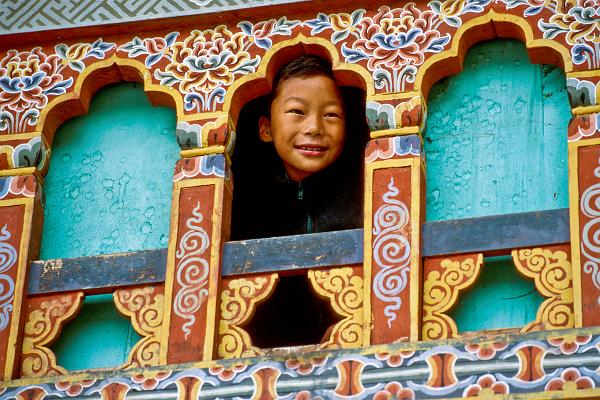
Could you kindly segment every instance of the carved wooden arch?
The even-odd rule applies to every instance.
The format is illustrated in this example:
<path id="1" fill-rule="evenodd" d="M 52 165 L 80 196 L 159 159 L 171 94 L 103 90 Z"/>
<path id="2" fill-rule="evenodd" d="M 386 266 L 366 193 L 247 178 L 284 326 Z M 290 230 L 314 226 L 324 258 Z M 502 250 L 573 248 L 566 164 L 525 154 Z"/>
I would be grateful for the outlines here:
<path id="1" fill-rule="evenodd" d="M 373 79 L 366 69 L 360 65 L 346 63 L 340 60 L 339 51 L 330 41 L 317 37 L 307 37 L 302 34 L 298 34 L 293 39 L 285 40 L 274 45 L 266 52 L 256 72 L 244 76 L 238 79 L 231 85 L 226 94 L 222 110 L 228 114 L 232 120 L 237 121 L 240 109 L 249 101 L 266 94 L 270 93 L 274 76 L 279 69 L 288 62 L 304 54 L 316 55 L 331 61 L 334 75 L 338 84 L 344 86 L 354 86 L 363 89 L 366 93 L 368 98 L 374 96 L 374 90 Z"/>
<path id="2" fill-rule="evenodd" d="M 460 73 L 463 68 L 463 61 L 470 48 L 475 44 L 482 41 L 499 38 L 506 38 L 517 39 L 524 43 L 532 63 L 548 63 L 558 66 L 566 73 L 573 72 L 573 64 L 569 50 L 556 41 L 548 39 L 536 39 L 529 22 L 523 18 L 512 14 L 499 13 L 493 10 L 485 14 L 472 19 L 460 26 L 451 37 L 451 47 L 430 57 L 420 66 L 416 75 L 414 89 L 420 91 L 426 99 L 433 84 L 443 78 Z"/>
<path id="3" fill-rule="evenodd" d="M 153 106 L 167 106 L 176 110 L 178 122 L 183 118 L 183 102 L 179 93 L 173 88 L 153 83 L 151 73 L 141 62 L 131 59 L 124 59 L 114 55 L 108 59 L 95 62 L 89 65 L 76 79 L 72 90 L 51 100 L 42 110 L 35 130 L 41 133 L 49 149 L 56 131 L 68 119 L 87 113 L 91 99 L 98 90 L 107 85 L 123 81 L 143 83 L 145 92 Z"/>

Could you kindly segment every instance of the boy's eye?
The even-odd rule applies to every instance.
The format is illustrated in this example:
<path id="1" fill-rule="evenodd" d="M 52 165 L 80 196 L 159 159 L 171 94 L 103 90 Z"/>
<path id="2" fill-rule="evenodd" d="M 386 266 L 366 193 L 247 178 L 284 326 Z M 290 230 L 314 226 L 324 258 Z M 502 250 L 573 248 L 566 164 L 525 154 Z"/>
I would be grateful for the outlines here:
<path id="1" fill-rule="evenodd" d="M 298 109 L 291 109 L 287 112 L 294 114 L 302 115 L 304 114 L 302 110 Z"/>
<path id="2" fill-rule="evenodd" d="M 330 112 L 325 114 L 325 117 L 336 118 L 341 118 L 340 114 L 339 114 L 335 112 Z"/>

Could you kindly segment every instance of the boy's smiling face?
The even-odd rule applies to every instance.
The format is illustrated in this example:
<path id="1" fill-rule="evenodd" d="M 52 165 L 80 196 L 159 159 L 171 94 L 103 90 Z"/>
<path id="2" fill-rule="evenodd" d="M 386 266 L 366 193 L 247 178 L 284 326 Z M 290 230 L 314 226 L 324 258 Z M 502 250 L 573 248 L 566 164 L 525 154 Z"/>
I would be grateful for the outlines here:
<path id="1" fill-rule="evenodd" d="M 331 165 L 342 153 L 345 137 L 345 116 L 343 102 L 340 91 L 334 81 L 325 75 L 314 75 L 314 76 L 290 78 L 282 83 L 275 94 L 270 110 L 271 118 L 261 117 L 259 123 L 259 132 L 261 140 L 268 142 L 273 142 L 276 150 L 283 162 L 289 177 L 296 181 L 301 181 L 305 178 Z"/>

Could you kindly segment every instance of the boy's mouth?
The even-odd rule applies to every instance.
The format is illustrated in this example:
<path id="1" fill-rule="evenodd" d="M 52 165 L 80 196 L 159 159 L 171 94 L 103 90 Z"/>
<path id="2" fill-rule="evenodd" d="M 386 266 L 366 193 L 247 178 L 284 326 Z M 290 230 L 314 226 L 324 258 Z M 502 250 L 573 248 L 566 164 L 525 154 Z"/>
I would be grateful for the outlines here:
<path id="1" fill-rule="evenodd" d="M 327 151 L 327 146 L 318 145 L 314 144 L 303 144 L 301 145 L 294 145 L 295 149 L 296 149 L 302 154 L 306 156 L 319 156 L 323 154 L 323 153 Z"/>

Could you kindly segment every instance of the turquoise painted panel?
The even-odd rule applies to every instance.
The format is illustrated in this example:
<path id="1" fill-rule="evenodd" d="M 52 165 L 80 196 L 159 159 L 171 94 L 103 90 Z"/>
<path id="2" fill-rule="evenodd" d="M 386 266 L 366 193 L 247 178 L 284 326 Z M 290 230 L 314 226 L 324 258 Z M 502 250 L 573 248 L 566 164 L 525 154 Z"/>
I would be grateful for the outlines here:
<path id="1" fill-rule="evenodd" d="M 93 97 L 88 114 L 68 121 L 57 131 L 52 147 L 52 157 L 44 188 L 46 197 L 45 216 L 40 258 L 46 259 L 104 254 L 167 247 L 174 164 L 179 157 L 179 148 L 175 137 L 176 117 L 174 110 L 163 107 L 152 107 L 140 86 L 133 83 L 121 83 L 102 89 Z"/>
<path id="2" fill-rule="evenodd" d="M 510 40 L 499 40 L 490 42 L 483 42 L 472 47 L 466 56 L 463 73 L 439 81 L 432 89 L 428 101 L 428 116 L 424 144 L 427 160 L 427 187 L 426 220 L 433 221 L 568 207 L 567 160 L 567 128 L 570 115 L 565 76 L 561 70 L 549 65 L 535 65 L 530 63 L 524 46 L 521 42 Z"/>
<path id="3" fill-rule="evenodd" d="M 114 305 L 112 294 L 87 296 L 83 303 L 79 316 L 64 327 L 58 340 L 51 346 L 57 357 L 57 363 L 68 370 L 79 370 L 93 368 L 102 368 L 119 366 L 125 362 L 132 348 L 141 338 L 131 327 L 129 319 L 119 314 Z"/>
<path id="4" fill-rule="evenodd" d="M 480 277 L 473 288 L 459 295 L 459 303 L 451 314 L 457 323 L 459 332 L 474 331 L 482 329 L 490 329 L 522 327 L 536 318 L 537 311 L 544 298 L 538 293 L 532 280 L 526 279 L 519 275 L 510 256 L 485 258 Z"/>
<path id="5" fill-rule="evenodd" d="M 180 156 L 175 134 L 176 116 L 173 110 L 162 107 L 152 107 L 141 86 L 131 83 L 121 83 L 102 89 L 93 97 L 88 114 L 68 121 L 57 131 L 52 146 L 52 158 L 44 187 L 46 198 L 41 254 L 42 259 L 86 256 L 167 247 L 174 164 Z M 59 364 L 70 370 L 119 366 L 125 361 L 132 347 L 140 338 L 134 331 L 129 321 L 116 311 L 111 295 L 87 297 L 77 318 L 66 327 L 54 347 Z"/>

